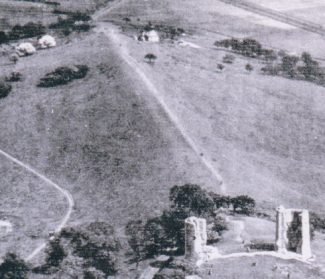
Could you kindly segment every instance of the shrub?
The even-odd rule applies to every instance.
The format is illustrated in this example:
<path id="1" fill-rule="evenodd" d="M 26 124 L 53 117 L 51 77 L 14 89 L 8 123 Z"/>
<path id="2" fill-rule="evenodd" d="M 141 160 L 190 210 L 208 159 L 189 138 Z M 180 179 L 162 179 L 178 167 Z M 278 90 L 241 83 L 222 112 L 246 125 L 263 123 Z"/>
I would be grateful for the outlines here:
<path id="1" fill-rule="evenodd" d="M 136 262 L 137 263 L 142 260 L 146 258 L 146 254 L 147 254 L 144 248 L 144 226 L 145 226 L 142 220 L 131 220 L 127 225 L 125 231 L 128 241 L 128 243 L 133 251 L 134 256 L 135 257 L 131 260 Z"/>
<path id="2" fill-rule="evenodd" d="M 223 64 L 218 64 L 217 66 L 217 70 L 220 72 L 222 72 L 225 67 Z"/>
<path id="3" fill-rule="evenodd" d="M 254 250 L 271 251 L 275 251 L 276 248 L 274 243 L 257 242 L 251 244 L 250 243 L 249 248 Z"/>
<path id="4" fill-rule="evenodd" d="M 223 59 L 223 63 L 232 64 L 234 62 L 235 58 L 235 56 L 233 55 L 228 54 L 224 56 Z"/>
<path id="5" fill-rule="evenodd" d="M 49 27 L 51 29 L 61 30 L 62 34 L 66 36 L 73 32 L 73 31 L 84 32 L 89 31 L 91 27 L 89 23 L 88 23 L 91 19 L 90 15 L 86 13 L 77 12 L 75 13 L 67 13 L 67 18 L 65 18 L 59 17 L 57 22 L 55 23 L 50 24 Z"/>
<path id="6" fill-rule="evenodd" d="M 0 278 L 7 279 L 28 279 L 27 274 L 29 270 L 29 268 L 24 261 L 12 253 L 7 253 L 3 261 L 0 266 Z"/>
<path id="7" fill-rule="evenodd" d="M 281 64 L 283 72 L 289 76 L 290 77 L 294 77 L 296 74 L 296 66 L 299 60 L 299 57 L 292 55 L 284 55 L 286 56 L 282 57 L 282 64 Z"/>
<path id="8" fill-rule="evenodd" d="M 261 51 L 261 55 L 263 56 L 265 60 L 269 61 L 273 61 L 277 59 L 278 58 L 277 54 L 274 50 L 270 49 L 262 49 Z"/>
<path id="9" fill-rule="evenodd" d="M 12 73 L 4 79 L 8 82 L 16 82 L 21 81 L 22 77 L 22 74 L 19 72 L 12 72 Z"/>
<path id="10" fill-rule="evenodd" d="M 211 192 L 209 194 L 213 200 L 215 208 L 217 209 L 220 208 L 229 208 L 229 207 L 231 203 L 231 198 L 228 196 L 219 195 L 215 193 Z"/>
<path id="11" fill-rule="evenodd" d="M 234 212 L 242 214 L 249 215 L 253 213 L 255 206 L 255 201 L 254 199 L 250 197 L 245 195 L 240 195 L 242 196 L 238 196 L 231 199 L 231 204 L 232 202 Z"/>
<path id="12" fill-rule="evenodd" d="M 298 66 L 298 71 L 303 75 L 306 80 L 313 81 L 319 79 L 317 80 L 322 80 L 324 76 L 324 75 L 321 70 L 317 61 L 313 60 L 310 54 L 306 52 L 303 52 L 301 56 L 301 60 L 303 61 L 304 65 L 305 66 L 299 67 Z"/>
<path id="13" fill-rule="evenodd" d="M 109 225 L 103 222 L 95 222 L 86 226 L 71 228 L 65 228 L 55 239 L 47 250 L 46 264 L 35 269 L 32 271 L 39 273 L 48 274 L 46 273 L 64 272 L 64 274 L 73 268 L 73 273 L 86 275 L 91 279 L 93 274 L 97 276 L 105 275 L 101 278 L 106 278 L 111 275 L 114 275 L 117 271 L 117 258 L 115 253 L 119 250 L 120 246 L 117 240 L 116 240 L 113 228 Z"/>
<path id="14" fill-rule="evenodd" d="M 325 218 L 320 217 L 319 215 L 314 212 L 310 212 L 310 221 L 311 225 L 315 231 L 316 230 L 325 231 Z"/>
<path id="15" fill-rule="evenodd" d="M 253 57 L 260 56 L 262 53 L 262 45 L 257 41 L 253 39 L 247 38 L 245 38 L 240 45 L 240 48 L 238 49 L 242 54 L 246 56 Z"/>
<path id="16" fill-rule="evenodd" d="M 64 85 L 69 83 L 76 79 L 80 79 L 84 78 L 87 74 L 89 69 L 88 66 L 84 65 L 76 65 L 72 68 L 66 67 L 60 67 L 58 68 L 54 71 L 45 75 L 40 81 L 37 86 L 40 87 L 53 87 L 61 85 Z"/>
<path id="17" fill-rule="evenodd" d="M 40 23 L 36 23 L 30 22 L 26 24 L 21 26 L 22 25 L 15 25 L 11 30 L 8 35 L 9 39 L 12 40 L 16 40 L 25 38 L 29 38 L 38 36 L 43 35 L 46 33 L 46 29 L 45 26 Z"/>
<path id="18" fill-rule="evenodd" d="M 7 35 L 4 31 L 0 31 L 0 44 L 6 43 L 10 40 L 9 39 Z"/>
<path id="19" fill-rule="evenodd" d="M 249 72 L 253 71 L 254 68 L 253 67 L 251 64 L 246 64 L 245 66 L 245 70 Z"/>
<path id="20" fill-rule="evenodd" d="M 12 90 L 12 86 L 6 82 L 0 80 L 0 99 L 3 98 L 7 97 L 11 91 Z"/>

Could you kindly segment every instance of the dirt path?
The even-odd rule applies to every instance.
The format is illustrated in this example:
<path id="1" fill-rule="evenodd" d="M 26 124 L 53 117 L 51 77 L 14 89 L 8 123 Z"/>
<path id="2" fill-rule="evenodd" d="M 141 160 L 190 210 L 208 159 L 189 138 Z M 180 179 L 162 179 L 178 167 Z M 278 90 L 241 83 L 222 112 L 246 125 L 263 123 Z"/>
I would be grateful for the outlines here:
<path id="1" fill-rule="evenodd" d="M 66 213 L 62 219 L 59 225 L 55 228 L 55 233 L 59 233 L 65 226 L 69 220 L 71 214 L 73 209 L 74 203 L 73 197 L 72 196 L 69 192 L 58 185 L 34 169 L 0 149 L 0 154 L 5 157 L 9 160 L 16 164 L 38 177 L 50 186 L 54 188 L 62 194 L 67 201 L 68 205 L 68 208 Z M 31 252 L 25 259 L 26 261 L 30 261 L 31 260 L 41 252 L 46 246 L 46 242 L 44 242 Z"/>
<path id="2" fill-rule="evenodd" d="M 131 69 L 140 79 L 156 99 L 167 115 L 170 120 L 180 132 L 185 141 L 200 159 L 201 161 L 215 178 L 218 182 L 220 186 L 220 190 L 222 194 L 226 194 L 226 187 L 221 177 L 211 162 L 205 157 L 201 154 L 206 154 L 205 150 L 197 145 L 194 140 L 190 137 L 185 128 L 174 113 L 163 99 L 163 95 L 159 92 L 155 85 L 150 81 L 142 67 L 134 58 L 129 55 L 127 50 L 119 36 L 118 32 L 115 27 L 107 23 L 98 23 L 99 26 L 96 30 L 97 32 L 105 34 L 112 42 L 116 51 L 121 58 Z"/>

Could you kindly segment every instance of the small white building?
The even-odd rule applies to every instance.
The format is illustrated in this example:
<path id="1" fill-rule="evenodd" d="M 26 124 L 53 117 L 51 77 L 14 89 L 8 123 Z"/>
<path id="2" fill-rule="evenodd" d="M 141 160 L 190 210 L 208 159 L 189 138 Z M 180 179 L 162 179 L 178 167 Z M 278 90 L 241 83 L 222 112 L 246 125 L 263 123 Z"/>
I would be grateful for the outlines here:
<path id="1" fill-rule="evenodd" d="M 140 41 L 143 41 L 156 43 L 160 42 L 160 38 L 158 32 L 154 30 L 149 30 L 151 31 L 143 31 L 140 37 L 139 38 Z"/>
<path id="2" fill-rule="evenodd" d="M 30 43 L 26 42 L 24 43 L 22 43 L 17 46 L 16 49 L 17 54 L 22 57 L 23 56 L 31 55 L 35 53 L 36 51 L 35 47 Z"/>
<path id="3" fill-rule="evenodd" d="M 49 35 L 45 35 L 41 37 L 38 41 L 38 46 L 43 49 L 55 47 L 57 46 L 55 38 Z"/>

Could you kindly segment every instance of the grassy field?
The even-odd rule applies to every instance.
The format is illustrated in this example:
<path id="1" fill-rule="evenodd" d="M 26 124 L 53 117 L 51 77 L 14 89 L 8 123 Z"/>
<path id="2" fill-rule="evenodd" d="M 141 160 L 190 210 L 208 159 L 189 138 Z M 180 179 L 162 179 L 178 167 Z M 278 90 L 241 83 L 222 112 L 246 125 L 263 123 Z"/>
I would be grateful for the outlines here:
<path id="1" fill-rule="evenodd" d="M 263 65 L 257 61 L 236 56 L 235 64 L 227 65 L 223 73 L 217 73 L 217 65 L 226 53 L 212 48 L 213 43 L 217 36 L 210 37 L 200 31 L 201 23 L 197 22 L 197 30 L 191 25 L 192 32 L 186 39 L 203 47 L 200 49 L 186 48 L 169 43 L 157 45 L 138 43 L 131 39 L 124 37 L 132 56 L 141 61 L 143 56 L 149 52 L 159 54 L 155 67 L 146 66 L 146 72 L 154 81 L 163 94 L 165 101 L 178 116 L 188 132 L 206 152 L 206 156 L 215 162 L 225 181 L 229 193 L 234 194 L 242 193 L 252 195 L 261 203 L 270 202 L 273 206 L 282 203 L 286 206 L 304 207 L 323 212 L 325 211 L 322 201 L 324 197 L 323 184 L 325 174 L 321 167 L 324 158 L 323 149 L 324 114 L 321 108 L 325 101 L 324 88 L 300 81 L 299 82 L 286 79 L 260 75 L 259 70 Z M 171 3 L 162 7 L 158 5 L 157 9 L 162 8 L 158 21 L 185 27 L 189 18 L 194 21 L 193 17 L 180 18 L 180 10 L 175 9 L 179 15 L 174 22 L 169 22 L 170 12 L 176 4 Z M 131 1 L 125 10 L 130 11 L 131 16 L 135 10 L 146 10 L 137 3 Z M 244 69 L 246 63 L 251 63 L 255 69 L 250 75 Z M 151 16 L 148 12 L 140 21 L 146 20 Z M 234 20 L 232 25 L 236 28 L 239 21 Z M 148 4 L 146 9 L 150 10 L 152 4 Z M 121 5 L 115 12 L 122 10 Z M 227 21 L 223 28 L 228 28 Z M 166 14 L 166 19 L 162 18 Z"/>
<path id="2" fill-rule="evenodd" d="M 13 226 L 13 231 L 8 234 L 2 234 L 0 238 L 1 247 L 0 250 L 0 256 L 3 256 L 7 251 L 15 252 L 24 257 L 28 255 L 43 240 L 47 240 L 49 232 L 55 229 L 66 209 L 66 205 L 62 198 L 58 193 L 43 182 L 23 170 L 19 167 L 9 162 L 1 156 L 0 173 L 1 210 L 0 215 L 1 220 L 8 220 Z"/>
<path id="3" fill-rule="evenodd" d="M 322 278 L 322 273 L 317 269 L 313 269 L 308 266 L 308 264 L 298 264 L 294 261 L 286 261 L 269 257 L 264 256 L 260 257 L 247 257 L 228 259 L 225 260 L 219 259 L 208 264 L 202 267 L 202 271 L 198 273 L 202 279 L 218 278 L 227 279 L 239 278 L 266 279 L 278 279 L 293 278 L 297 279 L 314 278 Z"/>
<path id="4" fill-rule="evenodd" d="M 101 220 L 110 222 L 118 228 L 126 224 L 131 218 L 135 218 L 158 215 L 168 204 L 168 189 L 176 184 L 197 183 L 213 188 L 216 183 L 175 129 L 159 106 L 150 101 L 150 110 L 147 105 L 146 88 L 129 74 L 123 70 L 125 66 L 110 49 L 110 42 L 99 35 L 93 34 L 88 36 L 75 38 L 68 45 L 64 44 L 54 49 L 41 51 L 34 55 L 20 60 L 16 66 L 7 66 L 2 68 L 3 74 L 18 69 L 24 76 L 23 82 L 15 84 L 13 92 L 6 98 L 0 101 L 0 113 L 6 121 L 0 123 L 1 134 L 0 147 L 19 159 L 34 167 L 71 192 L 75 200 L 76 204 L 71 223 L 79 224 L 88 221 Z M 52 71 L 57 67 L 75 64 L 87 64 L 91 69 L 86 78 L 66 86 L 48 89 L 37 88 L 36 84 L 45 73 Z M 35 201 L 31 200 L 21 210 L 27 211 Z M 40 192 L 40 199 L 46 198 L 46 193 Z M 56 201 L 50 199 L 49 203 Z"/>
<path id="5" fill-rule="evenodd" d="M 324 121 L 325 89 L 310 83 L 261 75 L 258 70 L 264 65 L 259 61 L 235 55 L 235 61 L 221 73 L 217 71 L 217 66 L 228 52 L 212 47 L 215 40 L 231 36 L 237 37 L 251 36 L 268 45 L 300 53 L 303 49 L 322 57 L 322 37 L 256 16 L 252 19 L 249 13 L 243 11 L 239 14 L 223 4 L 219 10 L 212 0 L 196 1 L 146 1 L 126 0 L 101 18 L 127 27 L 122 18 L 129 17 L 132 24 L 144 26 L 149 21 L 184 28 L 187 34 L 182 39 L 199 47 L 183 46 L 171 41 L 155 44 L 139 43 L 132 38 L 137 34 L 134 30 L 118 35 L 121 42 L 162 95 L 164 101 L 202 152 L 201 156 L 205 157 L 223 177 L 227 193 L 232 195 L 247 194 L 256 199 L 260 208 L 271 209 L 281 204 L 287 207 L 303 207 L 325 214 L 323 183 L 325 179 L 323 164 L 325 154 Z M 217 182 L 188 145 L 153 95 L 134 72 L 119 57 L 110 40 L 102 34 L 91 32 L 59 40 L 58 48 L 40 51 L 35 55 L 20 59 L 16 65 L 7 65 L 7 57 L 0 57 L 0 76 L 15 70 L 23 73 L 23 81 L 14 84 L 13 92 L 6 98 L 0 100 L 0 126 L 0 148 L 32 166 L 72 193 L 76 203 L 70 224 L 78 224 L 98 220 L 109 222 L 123 235 L 124 226 L 129 220 L 157 216 L 168 204 L 168 191 L 174 184 L 196 183 L 218 192 Z M 2 238 L 2 252 L 15 249 L 24 255 L 51 231 L 64 212 L 65 204 L 61 197 L 39 181 L 1 158 L 0 163 L 0 188 L 2 195 L 1 214 L 14 224 L 13 233 Z M 46 89 L 37 87 L 38 80 L 56 67 L 84 64 L 91 68 L 86 78 L 60 87 Z M 253 260 L 257 262 L 257 267 L 246 269 L 248 278 L 255 269 L 257 278 L 262 278 L 263 267 L 283 263 L 268 258 L 242 260 L 239 264 L 243 267 L 251 266 Z M 265 238 L 269 240 L 273 235 L 273 223 L 247 219 L 245 235 L 253 237 L 256 226 L 270 229 Z M 89 1 L 83 2 L 59 1 L 71 10 L 102 4 Z M 238 272 L 229 270 L 234 262 L 216 263 L 216 267 L 233 278 L 238 278 Z M 295 271 L 298 279 L 319 275 L 302 266 Z M 143 58 L 149 51 L 159 57 L 153 66 L 145 63 Z M 324 245 L 321 234 L 314 249 L 321 259 Z M 248 62 L 255 68 L 248 74 L 244 68 Z M 26 12 L 26 21 L 30 14 Z"/>

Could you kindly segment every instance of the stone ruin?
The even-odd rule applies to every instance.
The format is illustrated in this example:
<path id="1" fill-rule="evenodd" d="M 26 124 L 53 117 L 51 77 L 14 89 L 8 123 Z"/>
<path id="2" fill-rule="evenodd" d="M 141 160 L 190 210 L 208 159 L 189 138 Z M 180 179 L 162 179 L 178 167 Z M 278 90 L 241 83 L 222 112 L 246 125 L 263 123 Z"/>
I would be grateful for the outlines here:
<path id="1" fill-rule="evenodd" d="M 185 258 L 190 259 L 198 259 L 202 256 L 204 249 L 204 248 L 207 244 L 207 243 L 206 220 L 202 218 L 190 217 L 185 220 Z"/>
<path id="2" fill-rule="evenodd" d="M 304 259 L 308 259 L 312 257 L 311 249 L 310 244 L 310 229 L 309 214 L 308 210 L 294 209 L 286 209 L 282 206 L 277 208 L 276 237 L 276 248 L 279 253 L 286 253 L 291 252 L 300 254 Z"/>
<path id="3" fill-rule="evenodd" d="M 217 248 L 211 246 L 207 246 L 207 240 L 206 219 L 194 217 L 190 217 L 185 220 L 185 258 L 191 261 L 196 262 L 198 265 L 205 261 L 210 260 L 220 255 Z"/>
<path id="4" fill-rule="evenodd" d="M 277 208 L 276 235 L 276 249 L 278 254 L 287 254 L 292 256 L 292 258 L 300 257 L 305 260 L 312 258 L 310 243 L 310 231 L 309 214 L 308 210 L 294 209 L 286 209 L 281 206 Z M 204 262 L 220 257 L 220 254 L 217 248 L 212 246 L 207 246 L 207 240 L 206 219 L 194 217 L 190 217 L 185 220 L 185 258 L 190 261 L 194 262 L 198 265 Z M 296 257 L 295 254 L 299 254 Z"/>

